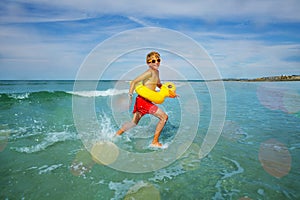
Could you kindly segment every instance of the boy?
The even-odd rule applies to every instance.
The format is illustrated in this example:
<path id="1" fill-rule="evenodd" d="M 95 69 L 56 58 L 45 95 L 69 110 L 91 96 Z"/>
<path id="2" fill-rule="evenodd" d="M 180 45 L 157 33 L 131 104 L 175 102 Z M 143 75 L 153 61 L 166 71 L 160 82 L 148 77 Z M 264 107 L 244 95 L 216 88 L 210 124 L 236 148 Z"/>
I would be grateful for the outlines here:
<path id="1" fill-rule="evenodd" d="M 151 146 L 156 147 L 162 147 L 162 145 L 159 141 L 159 137 L 162 130 L 165 124 L 168 119 L 168 115 L 161 109 L 159 107 L 148 100 L 140 96 L 136 96 L 136 101 L 134 106 L 133 115 L 132 121 L 124 124 L 121 129 L 116 132 L 116 135 L 120 135 L 137 125 L 141 118 L 146 114 L 151 114 L 158 118 L 159 120 L 155 131 L 153 140 Z M 142 74 L 135 78 L 130 84 L 129 94 L 130 100 L 130 106 L 132 101 L 133 92 L 135 88 L 136 84 L 142 81 L 143 85 L 152 90 L 153 90 L 157 87 L 161 88 L 162 84 L 161 85 L 159 74 L 160 58 L 160 54 L 157 52 L 150 52 L 146 58 L 147 65 L 149 66 L 149 69 Z"/>

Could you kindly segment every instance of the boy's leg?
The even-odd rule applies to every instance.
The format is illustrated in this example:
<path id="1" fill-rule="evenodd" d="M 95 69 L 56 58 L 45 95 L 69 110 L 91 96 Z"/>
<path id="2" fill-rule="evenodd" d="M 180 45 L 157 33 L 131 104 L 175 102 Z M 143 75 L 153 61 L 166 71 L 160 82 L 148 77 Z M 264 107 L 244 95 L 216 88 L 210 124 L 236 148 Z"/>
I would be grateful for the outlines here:
<path id="1" fill-rule="evenodd" d="M 124 124 L 123 125 L 116 133 L 116 135 L 120 135 L 122 134 L 126 131 L 132 128 L 137 125 L 141 118 L 142 117 L 140 113 L 139 112 L 135 112 L 133 115 L 132 121 L 131 122 L 127 122 Z"/>
<path id="2" fill-rule="evenodd" d="M 153 115 L 157 117 L 158 119 L 159 117 L 159 121 L 158 123 L 155 131 L 154 136 L 152 143 L 153 146 L 161 147 L 162 145 L 163 144 L 159 143 L 159 137 L 163 128 L 164 128 L 165 124 L 168 119 L 168 115 L 162 110 L 159 107 L 156 112 Z"/>

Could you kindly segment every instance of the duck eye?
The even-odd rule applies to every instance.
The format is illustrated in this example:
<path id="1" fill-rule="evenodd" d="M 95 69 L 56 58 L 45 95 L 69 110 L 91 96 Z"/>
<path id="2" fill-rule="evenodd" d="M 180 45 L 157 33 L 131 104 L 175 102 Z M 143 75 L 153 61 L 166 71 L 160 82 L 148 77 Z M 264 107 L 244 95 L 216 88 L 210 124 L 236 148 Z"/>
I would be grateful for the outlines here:
<path id="1" fill-rule="evenodd" d="M 168 85 L 168 88 L 172 88 L 173 86 L 172 85 Z"/>

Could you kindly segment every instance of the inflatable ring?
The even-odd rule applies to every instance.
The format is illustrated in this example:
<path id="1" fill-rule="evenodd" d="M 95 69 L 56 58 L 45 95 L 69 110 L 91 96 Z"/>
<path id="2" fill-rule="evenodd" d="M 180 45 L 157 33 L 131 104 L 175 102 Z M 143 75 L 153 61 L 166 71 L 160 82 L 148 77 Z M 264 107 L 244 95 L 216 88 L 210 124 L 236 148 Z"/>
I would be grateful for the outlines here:
<path id="1" fill-rule="evenodd" d="M 159 91 L 154 91 L 148 88 L 142 84 L 140 82 L 140 84 L 136 86 L 135 90 L 137 94 L 145 98 L 154 103 L 159 104 L 163 103 L 166 97 L 174 98 L 177 96 L 176 93 L 176 86 L 171 82 L 165 82 L 161 87 Z"/>

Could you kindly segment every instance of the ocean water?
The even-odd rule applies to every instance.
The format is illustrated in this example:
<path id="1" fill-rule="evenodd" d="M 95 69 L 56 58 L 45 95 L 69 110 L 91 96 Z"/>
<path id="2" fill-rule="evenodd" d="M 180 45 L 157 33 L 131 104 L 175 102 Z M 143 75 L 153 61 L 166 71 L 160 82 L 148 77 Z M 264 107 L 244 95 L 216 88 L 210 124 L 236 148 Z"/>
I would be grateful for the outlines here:
<path id="1" fill-rule="evenodd" d="M 88 87 L 96 82 L 83 81 L 79 83 L 84 86 L 82 90 L 74 89 L 74 81 L 0 81 L 0 147 L 1 171 L 0 182 L 1 186 L 0 199 L 173 199 L 300 199 L 300 82 L 224 82 L 225 99 L 212 99 L 215 90 L 209 88 L 209 82 L 197 81 L 175 81 L 179 98 L 166 100 L 160 107 L 170 116 L 159 139 L 164 145 L 163 150 L 149 147 L 158 119 L 147 115 L 141 120 L 139 125 L 117 138 L 113 137 L 115 131 L 125 122 L 130 120 L 132 107 L 128 111 L 128 81 L 98 81 L 95 88 Z M 208 142 L 206 136 L 212 134 L 216 143 L 206 155 L 201 154 L 203 143 Z M 212 129 L 209 133 L 210 126 L 216 124 L 221 127 L 219 135 L 219 129 Z M 224 101 L 221 108 L 218 101 Z M 147 162 L 150 156 L 153 163 Z M 92 107 L 92 112 L 87 111 Z"/>

